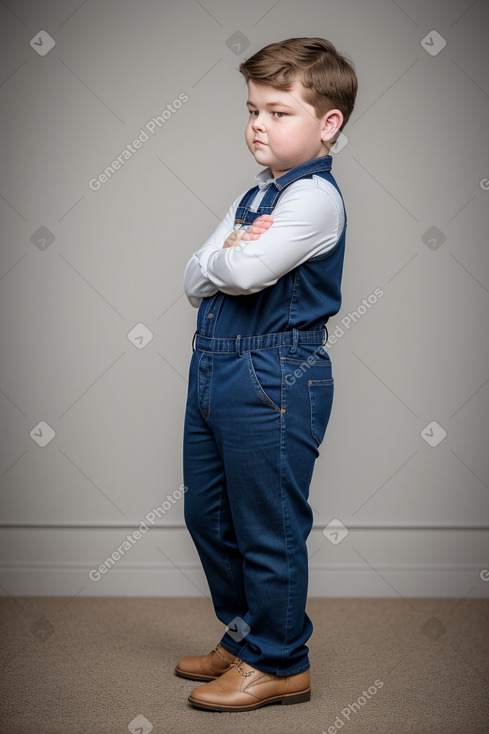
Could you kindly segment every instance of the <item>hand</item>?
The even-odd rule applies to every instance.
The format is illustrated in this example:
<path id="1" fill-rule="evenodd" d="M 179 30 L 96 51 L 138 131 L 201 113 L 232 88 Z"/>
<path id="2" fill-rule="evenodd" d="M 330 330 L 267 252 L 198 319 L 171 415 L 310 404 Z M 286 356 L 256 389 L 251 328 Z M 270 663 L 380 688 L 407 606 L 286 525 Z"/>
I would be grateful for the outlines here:
<path id="1" fill-rule="evenodd" d="M 246 230 L 237 230 L 231 233 L 225 241 L 222 248 L 227 248 L 237 246 L 241 243 L 241 240 L 245 241 L 258 240 L 261 235 L 269 229 L 273 222 L 273 216 L 264 214 L 258 217 L 250 227 Z"/>

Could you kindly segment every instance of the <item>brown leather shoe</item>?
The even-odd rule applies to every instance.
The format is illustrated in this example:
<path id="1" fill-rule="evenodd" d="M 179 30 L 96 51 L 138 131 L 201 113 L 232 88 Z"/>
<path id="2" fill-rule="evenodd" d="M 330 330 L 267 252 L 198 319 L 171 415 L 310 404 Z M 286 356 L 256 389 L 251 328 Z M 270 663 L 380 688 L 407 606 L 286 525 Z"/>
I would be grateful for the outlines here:
<path id="1" fill-rule="evenodd" d="M 189 697 L 189 701 L 198 708 L 216 711 L 228 711 L 232 712 L 247 711 L 271 704 L 292 704 L 305 702 L 310 700 L 310 670 L 290 676 L 276 676 L 257 670 L 237 658 L 231 668 L 217 679 L 194 689 Z"/>
<path id="2" fill-rule="evenodd" d="M 181 677 L 194 680 L 211 681 L 217 678 L 230 669 L 233 662 L 236 658 L 236 655 L 228 651 L 218 644 L 215 649 L 207 655 L 186 657 L 181 659 L 178 663 L 175 669 L 175 674 Z"/>

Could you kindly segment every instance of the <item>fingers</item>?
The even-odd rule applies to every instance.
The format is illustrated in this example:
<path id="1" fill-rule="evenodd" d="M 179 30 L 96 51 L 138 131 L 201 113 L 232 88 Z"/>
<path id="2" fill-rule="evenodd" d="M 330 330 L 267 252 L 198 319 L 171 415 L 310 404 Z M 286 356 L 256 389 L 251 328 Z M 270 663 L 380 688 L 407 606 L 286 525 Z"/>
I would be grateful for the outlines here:
<path id="1" fill-rule="evenodd" d="M 247 230 L 236 230 L 228 237 L 223 245 L 223 248 L 227 248 L 239 245 L 241 241 L 245 242 L 258 240 L 261 235 L 269 229 L 273 222 L 273 217 L 270 215 L 260 215 Z"/>
<path id="2" fill-rule="evenodd" d="M 273 222 L 273 217 L 270 215 L 260 215 L 254 222 L 244 233 L 242 239 L 245 241 L 256 240 L 264 233 L 269 229 Z"/>
<path id="3" fill-rule="evenodd" d="M 231 233 L 225 241 L 222 248 L 228 248 L 233 247 L 239 245 L 243 235 L 244 231 L 238 230 Z"/>
<path id="4" fill-rule="evenodd" d="M 261 232 L 259 233 L 249 232 L 249 230 L 244 233 L 242 237 L 242 241 L 247 241 L 258 240 L 261 234 Z"/>
<path id="5" fill-rule="evenodd" d="M 273 217 L 270 215 L 262 215 L 257 217 L 249 229 L 259 229 L 265 231 L 269 229 L 273 222 Z"/>

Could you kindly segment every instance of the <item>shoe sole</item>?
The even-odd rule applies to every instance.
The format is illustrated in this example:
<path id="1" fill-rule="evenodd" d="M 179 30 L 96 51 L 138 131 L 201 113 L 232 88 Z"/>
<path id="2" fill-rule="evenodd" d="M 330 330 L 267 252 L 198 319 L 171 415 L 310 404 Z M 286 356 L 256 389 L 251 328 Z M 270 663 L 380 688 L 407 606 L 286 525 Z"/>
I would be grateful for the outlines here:
<path id="1" fill-rule="evenodd" d="M 310 701 L 311 693 L 310 688 L 301 692 L 272 697 L 264 700 L 257 703 L 241 706 L 226 705 L 207 703 L 196 700 L 189 696 L 188 699 L 192 705 L 198 708 L 207 710 L 223 712 L 229 712 L 250 711 L 264 706 L 277 704 L 286 705 L 298 704 Z"/>

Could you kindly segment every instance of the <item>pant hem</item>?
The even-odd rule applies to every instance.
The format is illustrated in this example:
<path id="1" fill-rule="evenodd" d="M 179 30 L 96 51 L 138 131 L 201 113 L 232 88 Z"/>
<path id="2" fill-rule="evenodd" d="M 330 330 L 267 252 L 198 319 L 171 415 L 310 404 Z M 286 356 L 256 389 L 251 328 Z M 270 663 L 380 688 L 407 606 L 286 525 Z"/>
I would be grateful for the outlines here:
<path id="1" fill-rule="evenodd" d="M 228 639 L 227 636 L 221 639 L 220 642 L 221 645 L 226 651 L 239 657 L 240 650 L 242 649 L 243 645 L 237 645 L 235 649 L 233 645 L 232 645 L 228 643 Z"/>
<path id="2" fill-rule="evenodd" d="M 277 670 L 277 668 L 273 668 L 270 666 L 257 664 L 253 661 L 247 660 L 245 656 L 240 656 L 243 661 L 244 662 L 262 672 L 279 677 L 286 677 L 299 674 L 306 671 L 310 669 L 310 661 L 303 665 L 290 671 Z"/>

